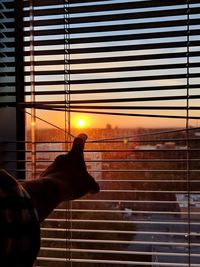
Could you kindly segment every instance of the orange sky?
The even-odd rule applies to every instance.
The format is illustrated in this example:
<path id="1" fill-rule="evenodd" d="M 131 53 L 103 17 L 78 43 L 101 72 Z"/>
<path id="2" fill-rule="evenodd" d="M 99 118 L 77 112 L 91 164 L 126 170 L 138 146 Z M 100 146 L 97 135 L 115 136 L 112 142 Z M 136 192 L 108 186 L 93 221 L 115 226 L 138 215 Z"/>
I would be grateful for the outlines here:
<path id="1" fill-rule="evenodd" d="M 85 126 L 83 127 L 90 128 L 105 128 L 107 124 L 110 124 L 113 128 L 117 127 L 128 128 L 143 127 L 143 128 L 147 127 L 148 128 L 153 127 L 157 128 L 158 127 L 164 128 L 171 127 L 185 127 L 186 123 L 184 119 L 176 119 L 158 118 L 136 117 L 119 116 L 109 115 L 84 114 L 76 113 L 71 113 L 71 127 L 77 127 L 77 119 L 81 119 L 85 120 Z M 46 111 L 37 111 L 36 113 L 38 117 L 40 117 L 45 120 L 59 127 L 64 128 L 65 126 L 65 119 L 64 112 Z M 48 124 L 37 119 L 36 122 L 37 127 L 47 128 L 50 127 Z M 191 123 L 194 126 L 198 126 L 198 121 L 193 120 Z M 27 115 L 27 125 L 30 125 L 30 115 Z"/>

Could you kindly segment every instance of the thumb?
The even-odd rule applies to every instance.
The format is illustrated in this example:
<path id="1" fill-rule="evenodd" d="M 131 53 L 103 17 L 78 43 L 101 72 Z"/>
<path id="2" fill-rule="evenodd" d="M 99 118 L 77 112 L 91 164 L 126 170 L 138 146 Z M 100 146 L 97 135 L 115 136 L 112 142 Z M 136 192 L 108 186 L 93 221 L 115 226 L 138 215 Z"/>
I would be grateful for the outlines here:
<path id="1" fill-rule="evenodd" d="M 85 134 L 80 134 L 74 139 L 73 144 L 71 151 L 71 153 L 75 154 L 79 154 L 79 155 L 83 154 L 84 146 L 87 139 L 87 135 Z"/>

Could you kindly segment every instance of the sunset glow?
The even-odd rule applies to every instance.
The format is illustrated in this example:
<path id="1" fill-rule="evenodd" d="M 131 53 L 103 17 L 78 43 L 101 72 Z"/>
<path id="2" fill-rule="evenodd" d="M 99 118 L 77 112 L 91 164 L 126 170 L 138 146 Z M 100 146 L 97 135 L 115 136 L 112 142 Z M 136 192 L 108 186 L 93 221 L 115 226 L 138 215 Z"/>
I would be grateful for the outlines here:
<path id="1" fill-rule="evenodd" d="M 78 118 L 80 119 L 77 119 L 76 124 L 77 127 L 82 128 L 86 127 L 86 120 L 82 118 Z"/>

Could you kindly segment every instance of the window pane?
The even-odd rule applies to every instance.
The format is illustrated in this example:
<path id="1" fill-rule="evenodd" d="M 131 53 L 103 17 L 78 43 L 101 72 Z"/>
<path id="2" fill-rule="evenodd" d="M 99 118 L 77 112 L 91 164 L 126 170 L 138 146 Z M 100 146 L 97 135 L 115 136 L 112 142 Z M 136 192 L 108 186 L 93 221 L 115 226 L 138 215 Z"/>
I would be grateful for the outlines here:
<path id="1" fill-rule="evenodd" d="M 70 203 L 62 203 L 49 217 L 42 226 L 42 244 L 37 266 L 66 266 L 66 262 L 74 266 L 198 266 L 200 257 L 199 236 L 199 124 L 199 4 L 195 1 L 121 1 L 68 1 L 50 1 L 34 1 L 34 6 L 28 1 L 24 1 L 25 56 L 26 74 L 27 140 L 27 178 L 35 178 L 60 153 L 69 150 L 74 136 L 84 131 L 88 136 L 85 152 L 85 157 L 89 172 L 94 176 L 101 186 L 101 192 L 96 195 L 90 195 Z"/>

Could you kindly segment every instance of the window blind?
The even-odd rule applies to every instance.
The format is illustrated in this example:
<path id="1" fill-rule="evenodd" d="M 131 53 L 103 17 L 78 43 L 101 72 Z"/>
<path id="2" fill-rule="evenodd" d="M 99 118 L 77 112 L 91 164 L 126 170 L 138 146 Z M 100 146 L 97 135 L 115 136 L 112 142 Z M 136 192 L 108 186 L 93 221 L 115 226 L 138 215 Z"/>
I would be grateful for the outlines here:
<path id="1" fill-rule="evenodd" d="M 23 67 L 23 55 L 22 50 L 23 30 L 21 20 L 22 19 L 21 15 L 20 2 L 17 6 L 17 12 L 15 12 L 16 8 L 16 1 L 8 0 L 10 1 L 0 1 L 0 55 L 1 59 L 0 64 L 0 123 L 1 127 L 0 140 L 0 167 L 8 169 L 15 176 L 19 175 L 22 179 L 24 175 L 24 150 L 25 146 L 24 141 L 24 112 L 17 109 L 18 103 L 24 101 L 23 80 L 24 80 Z"/>
<path id="2" fill-rule="evenodd" d="M 25 85 L 25 102 L 21 102 L 21 107 L 27 114 L 26 178 L 36 178 L 42 169 L 50 163 L 56 155 L 69 149 L 73 138 L 80 130 L 72 124 L 75 117 L 83 114 L 92 121 L 92 125 L 84 130 L 90 137 L 86 145 L 85 156 L 88 168 L 101 186 L 101 193 L 68 203 L 62 203 L 42 225 L 42 239 L 41 250 L 36 265 L 41 266 L 109 266 L 198 266 L 200 259 L 199 207 L 200 203 L 199 180 L 199 58 L 199 24 L 200 2 L 192 0 L 171 1 L 143 0 L 125 1 L 121 0 L 111 1 L 107 0 L 95 1 L 33 0 L 23 2 L 24 31 Z"/>

